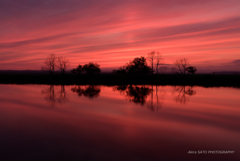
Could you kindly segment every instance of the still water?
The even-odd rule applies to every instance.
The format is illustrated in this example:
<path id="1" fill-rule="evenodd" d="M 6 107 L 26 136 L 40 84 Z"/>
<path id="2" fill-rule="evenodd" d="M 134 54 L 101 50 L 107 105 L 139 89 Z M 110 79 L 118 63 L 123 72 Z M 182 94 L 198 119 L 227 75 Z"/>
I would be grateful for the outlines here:
<path id="1" fill-rule="evenodd" d="M 127 86 L 93 86 L 89 85 L 81 86 L 41 85 L 0 85 L 0 139 L 1 153 L 0 160 L 120 160 L 135 160 L 139 161 L 144 160 L 150 161 L 155 160 L 236 160 L 240 160 L 240 90 L 237 88 L 211 88 L 183 86 L 153 86 L 149 85 Z"/>

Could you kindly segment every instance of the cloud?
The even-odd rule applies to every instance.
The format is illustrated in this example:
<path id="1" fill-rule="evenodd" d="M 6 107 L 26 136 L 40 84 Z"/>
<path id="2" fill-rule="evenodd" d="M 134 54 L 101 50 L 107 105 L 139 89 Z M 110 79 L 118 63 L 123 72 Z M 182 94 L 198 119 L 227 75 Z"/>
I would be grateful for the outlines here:
<path id="1" fill-rule="evenodd" d="M 68 37 L 77 34 L 75 33 L 65 33 L 67 34 L 56 35 L 45 37 L 34 39 L 26 40 L 22 41 L 10 42 L 4 43 L 0 43 L 0 49 L 9 48 L 19 47 L 28 45 L 33 44 L 45 42 L 52 41 L 58 39 L 60 39 Z"/>
<path id="2" fill-rule="evenodd" d="M 240 59 L 239 59 L 232 61 L 232 64 L 236 65 L 240 65 Z"/>
<path id="3" fill-rule="evenodd" d="M 166 57 L 166 63 L 171 63 L 175 60 L 181 57 L 186 57 L 190 58 L 192 62 L 204 62 L 204 60 L 212 61 L 229 57 L 234 57 L 234 59 L 239 59 L 240 26 L 239 7 L 240 2 L 235 0 L 220 0 L 216 2 L 215 0 L 175 0 L 171 1 L 159 0 L 151 0 L 147 2 L 144 0 L 116 0 L 112 1 L 104 0 L 91 0 L 87 1 L 83 0 L 27 0 L 23 1 L 15 0 L 2 0 L 0 3 L 0 16 L 1 20 L 0 33 L 1 37 L 0 42 L 0 69 L 4 67 L 24 69 L 24 64 L 18 65 L 16 62 L 24 61 L 28 69 L 34 62 L 39 63 L 38 61 L 43 59 L 50 53 L 68 57 L 73 65 L 91 60 L 102 62 L 101 66 L 114 66 L 117 64 L 124 64 L 134 57 L 143 55 L 153 50 L 158 50 Z M 40 67 L 31 67 L 37 69 Z"/>

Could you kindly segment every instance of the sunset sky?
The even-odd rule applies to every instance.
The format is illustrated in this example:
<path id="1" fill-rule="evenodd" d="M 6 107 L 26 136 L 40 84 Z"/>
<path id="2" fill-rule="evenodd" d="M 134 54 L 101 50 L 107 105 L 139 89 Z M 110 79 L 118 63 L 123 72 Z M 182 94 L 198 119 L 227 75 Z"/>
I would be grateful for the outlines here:
<path id="1" fill-rule="evenodd" d="M 69 59 L 71 64 L 69 69 L 77 67 L 78 64 L 85 64 L 89 62 L 99 63 L 102 69 L 115 69 L 125 64 L 136 57 L 145 56 L 152 51 L 157 51 L 162 53 L 166 64 L 173 64 L 176 59 L 188 58 L 192 66 L 196 66 L 198 70 L 203 72 L 222 71 L 240 71 L 240 0 L 0 0 L 0 70 L 40 70 L 44 60 L 48 55 L 54 53 L 58 56 L 63 56 Z"/>

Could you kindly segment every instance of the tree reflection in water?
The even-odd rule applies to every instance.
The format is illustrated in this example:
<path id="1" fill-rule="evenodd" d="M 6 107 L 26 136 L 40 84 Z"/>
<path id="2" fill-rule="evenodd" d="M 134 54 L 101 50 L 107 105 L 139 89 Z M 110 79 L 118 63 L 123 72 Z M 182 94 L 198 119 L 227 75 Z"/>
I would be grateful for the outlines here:
<path id="1" fill-rule="evenodd" d="M 46 89 L 41 91 L 41 93 L 45 95 L 44 99 L 49 102 L 52 107 L 53 107 L 57 104 L 56 103 L 62 104 L 68 102 L 68 98 L 67 94 L 65 90 L 65 86 L 63 85 L 61 85 L 60 91 L 58 87 L 57 90 L 54 85 L 50 85 L 50 87 Z"/>
<path id="2" fill-rule="evenodd" d="M 135 86 L 129 86 L 126 91 L 127 97 L 128 100 L 135 103 L 141 103 L 139 104 L 144 105 L 146 101 L 147 96 L 153 91 L 149 88 L 142 86 L 141 87 Z"/>
<path id="3" fill-rule="evenodd" d="M 77 96 L 82 96 L 82 95 L 91 99 L 95 98 L 99 96 L 100 92 L 101 91 L 100 86 L 93 85 L 89 85 L 89 86 L 84 88 L 80 86 L 75 86 L 75 87 L 70 90 L 74 92 L 75 92 L 79 95 Z"/>
<path id="4" fill-rule="evenodd" d="M 189 101 L 190 96 L 192 96 L 196 94 L 196 91 L 192 89 L 194 88 L 191 86 L 175 86 L 173 90 L 173 94 L 177 93 L 177 96 L 175 97 L 175 101 L 180 103 L 183 104 L 184 104 Z"/>
<path id="5" fill-rule="evenodd" d="M 156 111 L 161 107 L 163 103 L 164 98 L 163 94 L 159 99 L 158 90 L 159 92 L 157 85 L 156 88 L 156 96 L 153 96 L 154 94 L 153 85 L 152 88 L 148 88 L 150 87 L 144 85 L 140 86 L 132 85 L 124 85 L 120 86 L 114 86 L 113 89 L 115 91 L 119 91 L 120 93 L 125 95 L 127 99 L 128 100 L 137 104 L 144 105 L 146 104 L 148 109 L 149 109 L 152 111 Z M 151 94 L 150 100 L 148 101 L 147 102 L 147 97 Z M 156 97 L 156 101 L 154 101 L 154 98 Z M 164 94 L 166 94 L 165 91 Z"/>
<path id="6" fill-rule="evenodd" d="M 152 111 L 158 111 L 162 106 L 165 99 L 166 92 L 164 92 L 166 91 L 162 89 L 164 88 L 160 86 L 160 88 L 159 90 L 159 86 L 155 85 L 155 97 L 154 94 L 154 87 L 152 84 L 151 88 L 152 88 L 151 92 L 152 90 L 151 94 L 151 98 L 147 103 L 147 108 L 151 110 Z"/>

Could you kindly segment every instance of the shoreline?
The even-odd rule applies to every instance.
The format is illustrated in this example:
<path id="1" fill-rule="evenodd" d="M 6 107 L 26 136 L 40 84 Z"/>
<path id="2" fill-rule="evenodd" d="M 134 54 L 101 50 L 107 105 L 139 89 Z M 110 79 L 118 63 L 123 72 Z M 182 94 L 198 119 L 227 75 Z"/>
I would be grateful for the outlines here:
<path id="1" fill-rule="evenodd" d="M 37 84 L 72 85 L 83 85 L 87 84 L 98 85 L 153 85 L 180 85 L 193 86 L 216 87 L 240 87 L 240 75 L 225 75 L 207 74 L 185 75 L 166 74 L 132 75 L 103 74 L 91 75 L 86 74 L 78 75 L 69 74 L 61 75 L 57 74 L 53 75 L 43 74 L 14 74 L 8 73 L 10 74 L 0 74 L 0 84 Z"/>

